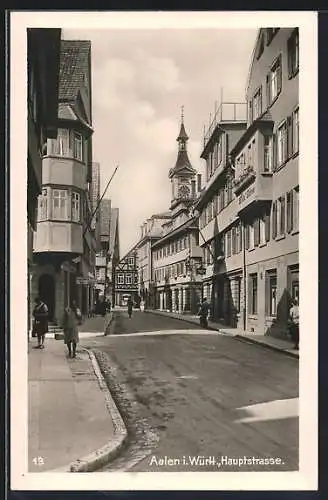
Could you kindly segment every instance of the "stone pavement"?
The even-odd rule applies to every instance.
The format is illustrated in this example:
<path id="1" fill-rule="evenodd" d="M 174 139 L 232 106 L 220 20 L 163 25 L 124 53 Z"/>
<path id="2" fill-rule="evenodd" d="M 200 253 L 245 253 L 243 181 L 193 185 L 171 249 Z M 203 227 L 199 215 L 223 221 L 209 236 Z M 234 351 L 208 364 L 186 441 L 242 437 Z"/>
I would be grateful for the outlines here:
<path id="1" fill-rule="evenodd" d="M 28 427 L 29 438 L 28 457 L 28 472 L 35 472 L 48 471 L 66 466 L 77 459 L 81 459 L 110 442 L 114 434 L 114 428 L 112 419 L 106 405 L 105 395 L 100 389 L 92 364 L 87 352 L 78 347 L 76 359 L 67 358 L 66 350 L 63 343 L 52 339 L 46 339 L 45 350 L 35 349 L 35 338 L 29 342 L 28 353 L 28 390 L 29 404 Z"/>
<path id="2" fill-rule="evenodd" d="M 293 348 L 293 342 L 286 339 L 286 340 L 262 334 L 247 332 L 241 329 L 226 327 L 228 326 L 212 321 L 208 321 L 209 329 L 218 331 L 219 333 L 233 336 L 239 340 L 262 345 L 264 347 L 283 352 L 297 358 L 299 357 L 299 351 Z M 194 324 L 199 324 L 199 317 L 196 315 L 181 314 L 159 310 L 147 310 L 146 312 L 170 317 Z"/>

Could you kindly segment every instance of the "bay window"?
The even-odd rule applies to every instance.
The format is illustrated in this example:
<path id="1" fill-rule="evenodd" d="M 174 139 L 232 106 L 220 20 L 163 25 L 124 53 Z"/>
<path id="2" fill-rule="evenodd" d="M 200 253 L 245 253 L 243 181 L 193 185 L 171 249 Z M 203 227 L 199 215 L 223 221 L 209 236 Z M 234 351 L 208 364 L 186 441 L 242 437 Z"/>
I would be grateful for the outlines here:
<path id="1" fill-rule="evenodd" d="M 50 140 L 47 140 L 51 142 L 50 153 L 59 156 L 65 157 L 69 157 L 70 156 L 69 151 L 69 131 L 68 129 L 58 128 L 57 137 L 57 139 L 48 139 Z"/>

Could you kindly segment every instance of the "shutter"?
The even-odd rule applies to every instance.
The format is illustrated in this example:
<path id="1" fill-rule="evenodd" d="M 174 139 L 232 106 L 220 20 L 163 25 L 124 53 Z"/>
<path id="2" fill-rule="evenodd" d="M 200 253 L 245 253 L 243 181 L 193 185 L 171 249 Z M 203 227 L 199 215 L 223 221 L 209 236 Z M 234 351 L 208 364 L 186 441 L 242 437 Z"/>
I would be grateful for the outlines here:
<path id="1" fill-rule="evenodd" d="M 260 221 L 258 217 L 254 222 L 254 246 L 259 246 L 260 236 Z"/>
<path id="2" fill-rule="evenodd" d="M 250 244 L 250 229 L 248 224 L 247 224 L 244 229 L 246 231 L 245 238 L 245 247 L 248 251 Z"/>
<path id="3" fill-rule="evenodd" d="M 291 191 L 287 193 L 287 232 L 289 233 L 292 231 L 293 227 L 293 191 Z"/>
<path id="4" fill-rule="evenodd" d="M 273 134 L 272 139 L 272 163 L 273 169 L 272 167 L 273 172 L 275 172 L 277 168 L 277 134 Z"/>
<path id="5" fill-rule="evenodd" d="M 293 125 L 292 118 L 293 117 L 289 116 L 287 118 L 287 158 L 289 158 L 292 156 L 293 152 Z"/>
<path id="6" fill-rule="evenodd" d="M 271 103 L 270 86 L 270 75 L 268 74 L 266 78 L 266 94 L 267 108 L 269 107 Z"/>
<path id="7" fill-rule="evenodd" d="M 291 58 L 292 51 L 292 47 L 291 38 L 289 38 L 287 42 L 287 46 L 288 62 L 288 77 L 291 78 L 292 76 L 292 56 Z"/>
<path id="8" fill-rule="evenodd" d="M 275 239 L 277 235 L 277 202 L 275 201 L 272 206 L 272 238 Z"/>
<path id="9" fill-rule="evenodd" d="M 270 241 L 270 211 L 268 211 L 265 215 L 265 238 L 266 242 Z"/>
<path id="10" fill-rule="evenodd" d="M 278 62 L 278 95 L 281 91 L 282 85 L 282 59 L 280 54 Z"/>
<path id="11" fill-rule="evenodd" d="M 285 196 L 284 196 L 280 198 L 281 208 L 281 221 L 280 225 L 281 229 L 281 234 L 285 234 L 286 226 L 286 211 L 285 207 L 286 205 Z"/>
<path id="12" fill-rule="evenodd" d="M 232 254 L 236 254 L 236 229 L 234 226 L 232 229 Z"/>

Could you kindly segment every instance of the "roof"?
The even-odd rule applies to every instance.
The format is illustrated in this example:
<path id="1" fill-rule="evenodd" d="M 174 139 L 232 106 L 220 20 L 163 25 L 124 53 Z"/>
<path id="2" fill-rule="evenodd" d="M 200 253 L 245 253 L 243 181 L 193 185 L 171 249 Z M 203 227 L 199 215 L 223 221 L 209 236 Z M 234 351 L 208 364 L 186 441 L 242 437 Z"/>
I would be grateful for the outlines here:
<path id="1" fill-rule="evenodd" d="M 182 122 L 181 124 L 179 136 L 178 135 L 177 141 L 183 140 L 187 141 L 189 138 L 185 130 L 184 123 Z"/>
<path id="2" fill-rule="evenodd" d="M 81 115 L 81 113 L 79 113 L 74 109 L 73 104 L 60 102 L 58 105 L 58 117 L 60 120 L 64 120 L 77 121 L 83 124 L 88 130 L 93 131 L 93 129 L 86 121 Z"/>
<path id="3" fill-rule="evenodd" d="M 179 150 L 177 160 L 175 166 L 171 169 L 169 173 L 169 177 L 171 177 L 175 174 L 183 171 L 186 170 L 195 175 L 196 171 L 191 164 L 186 150 Z"/>
<path id="4" fill-rule="evenodd" d="M 193 217 L 182 224 L 177 228 L 168 233 L 159 240 L 157 241 L 153 244 L 153 248 L 159 246 L 164 242 L 169 240 L 173 238 L 182 232 L 186 231 L 188 229 L 193 229 L 193 224 L 195 223 L 196 219 L 197 218 Z M 198 226 L 194 226 L 195 229 L 198 229 Z"/>
<path id="5" fill-rule="evenodd" d="M 73 40 L 62 40 L 61 43 L 60 68 L 59 77 L 59 100 L 70 101 L 75 101 L 78 95 L 81 85 L 84 84 L 84 75 L 88 73 L 89 63 L 89 59 L 91 48 L 91 41 Z"/>

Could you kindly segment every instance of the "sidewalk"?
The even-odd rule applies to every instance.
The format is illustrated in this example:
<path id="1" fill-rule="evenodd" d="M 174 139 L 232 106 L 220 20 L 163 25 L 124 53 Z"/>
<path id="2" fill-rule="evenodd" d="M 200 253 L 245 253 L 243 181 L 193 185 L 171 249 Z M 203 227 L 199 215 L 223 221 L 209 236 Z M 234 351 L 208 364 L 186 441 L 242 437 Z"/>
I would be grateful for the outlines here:
<path id="1" fill-rule="evenodd" d="M 87 352 L 79 348 L 75 359 L 67 358 L 66 350 L 63 342 L 59 342 L 52 339 L 46 339 L 45 350 L 35 349 L 35 338 L 29 342 L 28 365 L 28 386 L 29 406 L 28 427 L 29 437 L 28 464 L 29 472 L 40 472 L 63 467 L 94 452 L 108 443 L 113 439 L 115 429 L 111 416 L 106 406 L 105 394 L 101 389 L 91 361 Z"/>
<path id="2" fill-rule="evenodd" d="M 299 351 L 293 348 L 293 344 L 291 341 L 277 338 L 262 334 L 247 332 L 240 329 L 227 327 L 227 326 L 216 322 L 208 321 L 208 325 L 210 330 L 218 331 L 218 333 L 232 336 L 241 341 L 258 344 L 264 347 L 282 352 L 294 357 L 299 358 Z M 144 312 L 166 316 L 167 316 L 184 321 L 188 323 L 199 325 L 199 317 L 195 315 L 181 314 L 171 312 L 156 310 L 148 310 Z"/>

